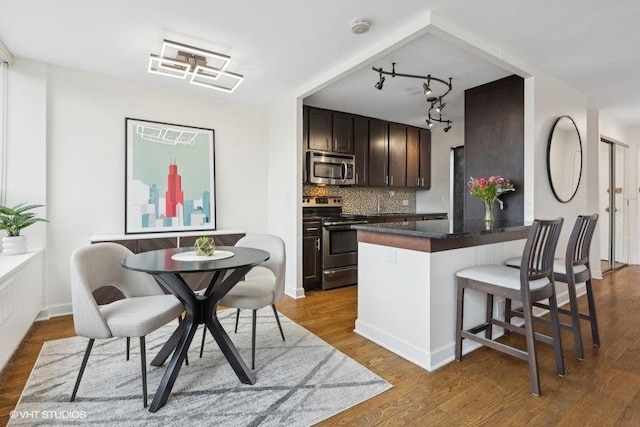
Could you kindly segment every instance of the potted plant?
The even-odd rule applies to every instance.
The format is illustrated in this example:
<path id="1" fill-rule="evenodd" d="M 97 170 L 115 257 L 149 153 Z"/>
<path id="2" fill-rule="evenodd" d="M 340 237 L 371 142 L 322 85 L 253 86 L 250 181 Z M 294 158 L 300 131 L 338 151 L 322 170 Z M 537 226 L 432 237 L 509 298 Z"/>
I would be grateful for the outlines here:
<path id="1" fill-rule="evenodd" d="M 28 212 L 45 205 L 28 205 L 21 203 L 12 208 L 6 206 L 0 205 L 0 229 L 7 231 L 7 236 L 2 238 L 2 252 L 6 255 L 15 255 L 27 252 L 26 236 L 20 235 L 21 230 L 39 221 L 48 222 L 46 219 L 36 217 L 34 212 Z"/>

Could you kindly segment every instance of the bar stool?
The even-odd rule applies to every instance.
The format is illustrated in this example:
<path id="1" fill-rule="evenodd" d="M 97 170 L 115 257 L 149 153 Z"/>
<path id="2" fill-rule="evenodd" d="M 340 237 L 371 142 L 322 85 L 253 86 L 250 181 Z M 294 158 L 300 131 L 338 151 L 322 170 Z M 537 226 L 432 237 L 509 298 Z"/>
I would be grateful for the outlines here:
<path id="1" fill-rule="evenodd" d="M 570 311 L 559 307 L 558 312 L 571 317 L 571 324 L 561 323 L 561 327 L 573 331 L 576 359 L 583 360 L 584 356 L 581 332 L 580 319 L 586 320 L 590 322 L 593 346 L 599 347 L 600 342 L 595 303 L 592 287 L 589 257 L 590 246 L 598 218 L 598 214 L 591 215 L 579 215 L 576 220 L 568 242 L 564 260 L 560 257 L 554 261 L 554 280 L 558 282 L 567 283 Z M 588 313 L 581 313 L 578 308 L 578 300 L 576 292 L 576 283 L 585 283 L 588 306 Z M 510 310 L 510 300 L 505 303 L 505 321 L 509 322 L 511 316 L 522 316 L 522 312 Z M 519 268 L 521 259 L 513 258 L 506 261 L 507 266 Z M 549 305 L 537 301 L 534 306 L 549 310 Z"/>
<path id="2" fill-rule="evenodd" d="M 537 339 L 553 346 L 556 363 L 556 371 L 559 376 L 564 376 L 564 366 L 553 274 L 553 260 L 563 221 L 562 217 L 555 220 L 535 220 L 532 225 L 523 252 L 521 264 L 528 267 L 519 270 L 503 265 L 486 265 L 471 267 L 457 272 L 457 303 L 455 359 L 460 361 L 462 356 L 462 339 L 468 339 L 527 361 L 529 366 L 532 393 L 538 397 L 541 393 L 540 388 L 535 341 Z M 485 323 L 467 330 L 463 330 L 464 293 L 467 287 L 487 294 Z M 523 306 L 524 326 L 518 326 L 493 317 L 493 301 L 495 296 L 521 301 Z M 549 298 L 552 327 L 552 337 L 534 331 L 532 310 L 533 302 Z M 526 351 L 492 340 L 492 325 L 499 326 L 509 331 L 523 334 L 526 338 Z M 476 334 L 485 331 L 484 337 Z"/>

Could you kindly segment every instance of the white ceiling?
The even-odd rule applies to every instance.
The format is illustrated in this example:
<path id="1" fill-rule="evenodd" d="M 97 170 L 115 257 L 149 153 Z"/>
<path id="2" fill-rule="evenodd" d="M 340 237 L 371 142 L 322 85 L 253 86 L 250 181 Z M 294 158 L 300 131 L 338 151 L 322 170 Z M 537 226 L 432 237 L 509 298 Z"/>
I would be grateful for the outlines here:
<path id="1" fill-rule="evenodd" d="M 523 61 L 558 78 L 586 95 L 590 109 L 602 110 L 631 125 L 640 125 L 640 56 L 632 48 L 640 38 L 640 3 L 636 0 L 548 0 L 526 1 L 500 0 L 324 0 L 232 1 L 198 0 L 113 0 L 107 1 L 65 0 L 0 0 L 0 38 L 17 58 L 28 58 L 66 67 L 107 74 L 135 81 L 260 105 L 271 104 L 385 39 L 429 10 Z M 391 60 L 398 62 L 397 71 L 412 74 L 432 74 L 443 78 L 454 77 L 454 91 L 448 98 L 449 107 L 461 107 L 462 89 L 501 77 L 507 73 L 431 36 L 425 36 L 374 64 L 389 69 Z M 409 122 L 424 123 L 426 107 L 421 100 L 399 103 L 420 89 L 420 82 L 387 77 L 383 91 L 373 89 L 377 77 L 369 65 L 314 96 L 319 106 L 334 97 L 332 108 L 347 110 L 362 108 L 361 114 L 378 116 L 377 105 L 386 106 L 385 118 L 396 121 L 394 114 L 410 117 Z M 245 75 L 245 80 L 233 94 L 226 94 L 146 72 L 149 54 L 158 53 L 165 38 L 231 55 L 229 70 Z M 350 22 L 356 18 L 370 19 L 372 29 L 362 36 L 350 33 Z"/>

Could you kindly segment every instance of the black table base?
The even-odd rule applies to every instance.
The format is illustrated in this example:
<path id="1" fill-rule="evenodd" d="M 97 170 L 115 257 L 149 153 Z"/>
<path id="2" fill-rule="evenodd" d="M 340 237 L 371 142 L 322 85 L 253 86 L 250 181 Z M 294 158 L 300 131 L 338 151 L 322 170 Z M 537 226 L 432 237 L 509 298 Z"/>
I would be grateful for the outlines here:
<path id="1" fill-rule="evenodd" d="M 149 410 L 156 413 L 166 402 L 184 361 L 198 326 L 204 324 L 216 341 L 219 347 L 241 382 L 245 384 L 255 384 L 256 379 L 253 373 L 247 366 L 216 316 L 216 310 L 219 300 L 244 276 L 251 270 L 252 266 L 242 266 L 234 269 L 232 273 L 227 276 L 227 270 L 220 270 L 216 271 L 212 280 L 204 294 L 194 294 L 179 273 L 167 273 L 153 274 L 156 280 L 173 294 L 185 305 L 186 317 L 150 364 L 160 367 L 173 352 L 173 355 L 162 378 Z"/>

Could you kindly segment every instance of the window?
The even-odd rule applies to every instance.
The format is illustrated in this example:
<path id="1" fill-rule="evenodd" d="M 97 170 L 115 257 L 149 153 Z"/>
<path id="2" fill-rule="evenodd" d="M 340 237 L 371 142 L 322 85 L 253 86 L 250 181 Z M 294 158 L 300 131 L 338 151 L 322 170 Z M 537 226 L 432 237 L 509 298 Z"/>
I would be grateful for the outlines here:
<path id="1" fill-rule="evenodd" d="M 6 151 L 7 129 L 8 95 L 8 63 L 0 61 L 0 204 L 5 204 L 6 186 Z"/>

